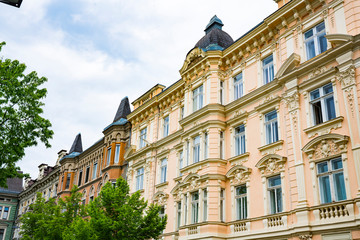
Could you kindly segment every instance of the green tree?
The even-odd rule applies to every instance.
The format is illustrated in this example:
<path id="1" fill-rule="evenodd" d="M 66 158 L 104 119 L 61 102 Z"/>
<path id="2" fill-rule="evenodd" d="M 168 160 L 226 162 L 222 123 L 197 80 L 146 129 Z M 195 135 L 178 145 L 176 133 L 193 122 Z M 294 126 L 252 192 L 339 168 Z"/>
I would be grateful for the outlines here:
<path id="1" fill-rule="evenodd" d="M 98 198 L 89 204 L 88 209 L 89 216 L 91 217 L 90 224 L 97 234 L 98 239 L 105 240 L 119 239 L 138 240 L 156 238 L 161 235 L 166 226 L 167 216 L 163 218 L 159 217 L 160 206 L 153 204 L 148 205 L 148 203 L 140 196 L 140 192 L 136 192 L 130 196 L 129 191 L 129 187 L 125 179 L 119 178 L 115 184 L 106 183 L 103 187 Z"/>
<path id="2" fill-rule="evenodd" d="M 31 207 L 31 211 L 24 214 L 21 218 L 21 233 L 26 240 L 36 240 L 40 239 L 45 240 L 111 240 L 116 239 L 141 240 L 159 237 L 165 228 L 167 220 L 167 215 L 163 218 L 159 217 L 160 206 L 153 204 L 148 205 L 147 201 L 140 197 L 140 193 L 129 194 L 129 187 L 127 183 L 124 179 L 120 178 L 114 185 L 107 183 L 104 185 L 98 197 L 85 207 L 81 203 L 82 194 L 78 192 L 79 189 L 75 186 L 71 191 L 71 195 L 63 200 L 60 198 L 58 204 L 53 200 L 46 202 L 39 192 L 36 202 Z"/>
<path id="3" fill-rule="evenodd" d="M 44 143 L 46 147 L 50 147 L 49 139 L 53 137 L 53 131 L 50 129 L 51 125 L 50 121 L 42 117 L 43 110 L 42 108 L 44 104 L 42 101 L 46 96 L 47 90 L 39 87 L 48 80 L 44 77 L 39 78 L 35 71 L 25 75 L 24 72 L 26 68 L 25 64 L 20 63 L 16 60 L 4 59 L 0 59 L 0 187 L 7 187 L 6 182 L 7 178 L 18 177 L 23 177 L 24 175 L 18 171 L 21 169 L 14 164 L 25 156 L 25 148 L 37 145 L 39 140 Z M 3 41 L 0 45 L 0 52 L 5 43 Z"/>
<path id="4" fill-rule="evenodd" d="M 74 187 L 71 191 L 71 195 L 59 200 L 57 204 L 53 198 L 46 202 L 39 192 L 37 196 L 35 203 L 30 206 L 30 211 L 24 214 L 21 218 L 21 232 L 23 239 L 28 240 L 32 239 L 36 240 L 40 239 L 47 240 L 55 240 L 68 239 L 63 237 L 63 233 L 68 229 L 75 227 L 70 226 L 79 219 L 83 219 L 86 215 L 85 207 L 81 203 L 81 198 L 82 194 L 78 192 L 78 188 Z"/>

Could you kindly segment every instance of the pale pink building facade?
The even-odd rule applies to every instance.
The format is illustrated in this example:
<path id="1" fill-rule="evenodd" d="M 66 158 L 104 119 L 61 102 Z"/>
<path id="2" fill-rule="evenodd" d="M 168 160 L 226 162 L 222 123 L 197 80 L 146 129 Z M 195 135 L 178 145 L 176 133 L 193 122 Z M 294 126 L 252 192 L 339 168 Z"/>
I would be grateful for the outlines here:
<path id="1" fill-rule="evenodd" d="M 360 239 L 360 115 L 359 111 L 360 87 L 360 0 L 286 0 L 277 2 L 280 8 L 245 35 L 234 41 L 227 33 L 223 32 L 221 20 L 214 15 L 205 30 L 206 34 L 187 55 L 180 72 L 182 78 L 167 88 L 158 84 L 133 102 L 134 111 L 127 116 L 132 125 L 131 146 L 124 155 L 128 164 L 127 178 L 132 192 L 140 191 L 145 199 L 163 205 L 160 215 L 167 214 L 168 223 L 163 235 L 163 239 L 287 239 L 300 240 Z"/>

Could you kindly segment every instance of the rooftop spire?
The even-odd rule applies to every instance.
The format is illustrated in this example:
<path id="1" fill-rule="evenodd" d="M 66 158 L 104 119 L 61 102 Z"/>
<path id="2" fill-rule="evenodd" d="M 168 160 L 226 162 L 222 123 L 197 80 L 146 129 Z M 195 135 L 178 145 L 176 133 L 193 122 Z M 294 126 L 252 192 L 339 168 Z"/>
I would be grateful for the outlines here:
<path id="1" fill-rule="evenodd" d="M 119 106 L 114 119 L 113 122 L 115 122 L 121 119 L 121 118 L 125 118 L 126 120 L 127 115 L 131 113 L 128 97 L 126 97 L 122 99 Z"/>
<path id="2" fill-rule="evenodd" d="M 76 137 L 69 152 L 70 155 L 72 153 L 75 152 L 81 153 L 83 150 L 82 145 L 81 134 L 79 133 Z"/>
<path id="3" fill-rule="evenodd" d="M 211 19 L 207 26 L 206 27 L 204 31 L 205 31 L 207 35 L 212 29 L 217 28 L 221 30 L 222 30 L 222 26 L 224 25 L 220 19 L 215 15 L 211 18 Z"/>

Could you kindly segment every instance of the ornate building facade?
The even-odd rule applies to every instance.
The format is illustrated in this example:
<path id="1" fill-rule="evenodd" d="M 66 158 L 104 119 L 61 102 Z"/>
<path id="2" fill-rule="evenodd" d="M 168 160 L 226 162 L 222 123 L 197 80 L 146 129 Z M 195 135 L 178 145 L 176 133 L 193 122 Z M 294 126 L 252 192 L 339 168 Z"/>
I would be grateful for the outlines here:
<path id="1" fill-rule="evenodd" d="M 223 22 L 215 15 L 206 27 L 204 36 L 187 55 L 180 72 L 181 78 L 169 87 L 158 84 L 133 102 L 134 110 L 127 116 L 132 126 L 131 145 L 124 155 L 128 163 L 127 179 L 132 192 L 139 191 L 145 199 L 159 203 L 162 207 L 160 215 L 167 214 L 169 220 L 163 235 L 163 239 L 286 239 L 301 240 L 360 239 L 360 115 L 359 111 L 360 77 L 360 0 L 276 0 L 280 8 L 235 42 L 222 28 Z"/>
<path id="2" fill-rule="evenodd" d="M 121 176 L 125 178 L 127 164 L 124 159 L 124 154 L 129 144 L 131 126 L 126 117 L 130 112 L 130 106 L 127 96 L 121 102 L 112 123 L 103 130 L 104 137 L 85 150 L 83 152 L 81 137 L 80 133 L 77 135 L 69 152 L 64 155 L 60 160 L 60 174 L 58 188 L 58 197 L 68 196 L 73 186 L 77 185 L 83 194 L 83 204 L 86 204 L 97 196 L 103 184 L 109 181 L 114 182 Z"/>

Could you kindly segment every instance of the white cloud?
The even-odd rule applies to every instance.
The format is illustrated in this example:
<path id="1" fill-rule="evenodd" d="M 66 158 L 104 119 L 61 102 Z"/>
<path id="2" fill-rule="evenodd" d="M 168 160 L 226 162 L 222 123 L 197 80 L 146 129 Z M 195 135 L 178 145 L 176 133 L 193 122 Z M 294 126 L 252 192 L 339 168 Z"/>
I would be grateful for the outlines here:
<path id="1" fill-rule="evenodd" d="M 235 0 L 221 2 L 213 0 L 172 0 L 140 0 L 136 1 L 114 0 L 82 0 L 75 3 L 69 0 L 45 0 L 29 1 L 25 0 L 20 9 L 0 4 L 1 17 L 1 38 L 8 43 L 0 54 L 7 58 L 18 59 L 28 65 L 28 71 L 36 70 L 40 76 L 46 76 L 49 80 L 45 86 L 48 90 L 44 116 L 51 120 L 55 133 L 51 149 L 45 149 L 41 144 L 26 151 L 26 157 L 18 164 L 24 171 L 30 173 L 33 178 L 37 177 L 37 166 L 42 163 L 55 164 L 58 150 L 69 149 L 77 133 L 81 132 L 84 148 L 88 147 L 101 138 L 103 128 L 112 122 L 120 100 L 125 96 L 129 96 L 131 102 L 157 83 L 169 85 L 180 78 L 179 72 L 186 54 L 204 34 L 203 30 L 214 13 L 224 22 L 224 28 L 235 40 L 253 27 L 276 9 L 276 4 L 270 0 L 247 1 L 245 7 L 243 1 Z"/>

